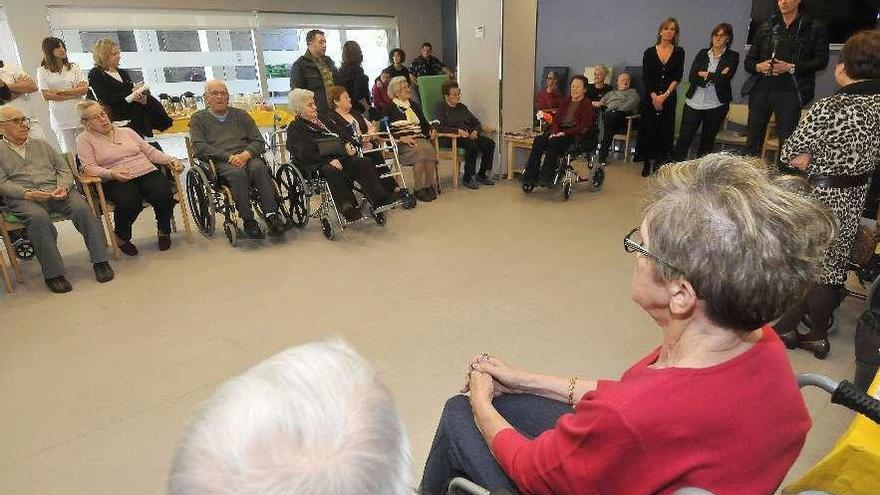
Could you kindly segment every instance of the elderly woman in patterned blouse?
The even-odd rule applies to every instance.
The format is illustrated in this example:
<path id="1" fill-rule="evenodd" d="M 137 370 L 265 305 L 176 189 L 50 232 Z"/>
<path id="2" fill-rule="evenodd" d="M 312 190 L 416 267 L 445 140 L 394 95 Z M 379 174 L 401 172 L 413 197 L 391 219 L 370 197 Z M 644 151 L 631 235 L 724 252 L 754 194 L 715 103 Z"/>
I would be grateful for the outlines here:
<path id="1" fill-rule="evenodd" d="M 855 237 L 873 170 L 880 161 L 880 31 L 863 31 L 852 36 L 842 48 L 834 76 L 841 88 L 837 93 L 817 101 L 782 148 L 781 161 L 804 171 L 810 182 L 809 195 L 825 203 L 837 217 L 839 232 L 824 256 L 821 274 L 800 304 L 792 308 L 776 325 L 781 338 L 791 350 L 797 347 L 813 352 L 817 358 L 824 359 L 830 350 L 827 332 L 834 308 L 839 301 L 838 292 L 846 278 L 849 256 Z M 803 336 L 797 332 L 797 325 L 808 314 L 811 332 Z"/>

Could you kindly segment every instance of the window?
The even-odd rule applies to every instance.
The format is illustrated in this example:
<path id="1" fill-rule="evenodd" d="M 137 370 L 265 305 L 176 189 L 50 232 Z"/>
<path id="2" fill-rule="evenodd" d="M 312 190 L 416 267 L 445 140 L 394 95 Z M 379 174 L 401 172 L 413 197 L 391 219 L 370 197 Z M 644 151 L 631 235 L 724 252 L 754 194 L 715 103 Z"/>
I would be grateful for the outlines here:
<path id="1" fill-rule="evenodd" d="M 179 95 L 188 91 L 198 94 L 202 92 L 206 79 L 224 80 L 232 93 L 259 93 L 279 103 L 286 102 L 292 63 L 306 51 L 306 32 L 317 27 L 326 33 L 328 54 L 339 66 L 342 46 L 347 40 L 356 40 L 364 52 L 364 70 L 373 79 L 387 64 L 387 52 L 397 44 L 396 19 L 388 17 L 340 16 L 160 9 L 148 11 L 122 8 L 101 8 L 49 7 L 49 16 L 53 35 L 65 40 L 70 58 L 86 72 L 93 66 L 91 52 L 96 40 L 109 37 L 119 44 L 122 52 L 120 66 L 128 70 L 134 80 L 141 80 L 150 85 L 153 94 Z"/>
<path id="2" fill-rule="evenodd" d="M 3 61 L 7 65 L 20 66 L 20 60 L 17 52 L 14 38 L 4 9 L 0 6 L 0 61 Z"/>

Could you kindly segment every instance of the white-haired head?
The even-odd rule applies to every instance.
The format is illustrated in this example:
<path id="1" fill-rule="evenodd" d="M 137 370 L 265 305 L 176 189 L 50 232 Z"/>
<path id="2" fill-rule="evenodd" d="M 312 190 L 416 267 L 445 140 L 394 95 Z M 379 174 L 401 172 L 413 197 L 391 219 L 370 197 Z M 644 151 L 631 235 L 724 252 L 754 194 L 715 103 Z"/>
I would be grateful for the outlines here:
<path id="1" fill-rule="evenodd" d="M 314 100 L 314 92 L 306 89 L 298 88 L 293 88 L 288 95 L 288 102 L 291 111 L 298 115 L 304 114 L 306 111 L 306 107 L 310 100 Z"/>
<path id="2" fill-rule="evenodd" d="M 169 480 L 168 495 L 341 495 L 364 494 L 403 495 L 411 492 L 410 449 L 405 430 L 389 393 L 368 363 L 340 339 L 303 345 L 283 351 L 224 384 L 207 403 L 189 427 L 175 453 Z"/>

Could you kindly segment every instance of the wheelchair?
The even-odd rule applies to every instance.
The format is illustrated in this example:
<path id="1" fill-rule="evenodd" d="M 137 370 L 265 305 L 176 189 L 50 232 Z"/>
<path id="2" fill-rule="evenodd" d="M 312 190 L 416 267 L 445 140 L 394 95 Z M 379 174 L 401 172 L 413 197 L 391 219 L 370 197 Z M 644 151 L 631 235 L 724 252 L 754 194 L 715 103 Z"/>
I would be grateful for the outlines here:
<path id="1" fill-rule="evenodd" d="M 798 385 L 801 389 L 811 386 L 822 389 L 830 394 L 832 403 L 841 405 L 864 416 L 876 423 L 880 424 L 880 401 L 857 388 L 847 380 L 837 382 L 825 376 L 813 373 L 803 373 L 796 376 Z M 448 487 L 447 495 L 512 495 L 510 491 L 503 489 L 490 490 L 476 484 L 465 478 L 458 477 L 451 480 Z M 695 487 L 677 489 L 672 495 L 714 495 L 710 491 Z"/>
<path id="2" fill-rule="evenodd" d="M 359 150 L 359 157 L 368 156 L 372 153 L 381 153 L 385 158 L 384 162 L 376 167 L 380 169 L 379 179 L 393 178 L 400 185 L 400 195 L 397 200 L 389 204 L 378 207 L 369 204 L 365 195 L 358 185 L 352 183 L 352 188 L 358 201 L 358 207 L 367 214 L 356 220 L 348 221 L 338 209 L 327 182 L 318 171 L 311 172 L 305 171 L 303 167 L 294 163 L 280 167 L 277 171 L 275 177 L 280 189 L 281 201 L 288 205 L 291 221 L 297 228 L 304 228 L 312 217 L 320 221 L 322 233 L 329 240 L 335 240 L 339 232 L 351 225 L 372 217 L 376 224 L 382 226 L 386 224 L 386 212 L 399 207 L 409 209 L 416 206 L 416 199 L 406 187 L 406 183 L 398 157 L 397 146 L 392 135 L 387 132 L 379 132 L 370 136 L 378 139 L 381 144 L 375 148 L 367 151 Z M 312 198 L 318 198 L 318 207 L 312 208 Z"/>
<path id="3" fill-rule="evenodd" d="M 555 189 L 561 182 L 563 200 L 569 200 L 575 183 L 588 182 L 589 192 L 599 192 L 604 184 L 605 176 L 604 164 L 600 163 L 595 155 L 598 144 L 598 129 L 591 129 L 576 138 L 572 144 L 560 158 L 557 169 L 550 189 Z M 586 176 L 581 176 L 573 166 L 573 162 L 581 157 L 587 163 L 587 172 Z M 521 187 L 525 193 L 531 193 L 535 187 L 535 183 L 523 182 Z"/>
<path id="4" fill-rule="evenodd" d="M 240 216 L 235 206 L 231 189 L 219 177 L 212 162 L 195 159 L 192 155 L 190 142 L 187 137 L 187 146 L 190 157 L 190 167 L 186 170 L 185 187 L 192 217 L 198 229 L 204 236 L 211 238 L 216 229 L 216 214 L 220 213 L 223 218 L 223 229 L 225 237 L 232 246 L 237 246 L 241 233 L 239 226 Z M 263 161 L 273 178 L 276 200 L 279 206 L 279 211 L 284 217 L 287 231 L 294 225 L 289 204 L 283 199 L 282 192 L 276 177 L 291 166 L 286 164 L 276 165 L 274 159 L 270 160 L 263 156 Z M 250 204 L 257 215 L 267 226 L 266 215 L 261 206 L 259 190 L 252 187 L 250 191 Z"/>

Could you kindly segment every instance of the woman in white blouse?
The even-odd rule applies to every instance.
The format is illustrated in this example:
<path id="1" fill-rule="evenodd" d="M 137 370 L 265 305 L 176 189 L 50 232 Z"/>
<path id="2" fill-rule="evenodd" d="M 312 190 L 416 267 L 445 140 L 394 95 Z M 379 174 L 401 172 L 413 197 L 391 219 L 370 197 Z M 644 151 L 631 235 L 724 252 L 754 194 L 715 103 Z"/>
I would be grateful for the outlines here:
<path id="1" fill-rule="evenodd" d="M 38 86 L 49 106 L 52 127 L 64 151 L 76 151 L 76 135 L 81 127 L 80 117 L 76 108 L 77 103 L 83 99 L 88 90 L 88 81 L 78 65 L 68 61 L 65 44 L 62 40 L 52 37 L 47 37 L 42 41 L 43 61 L 37 71 L 37 80 Z"/>

